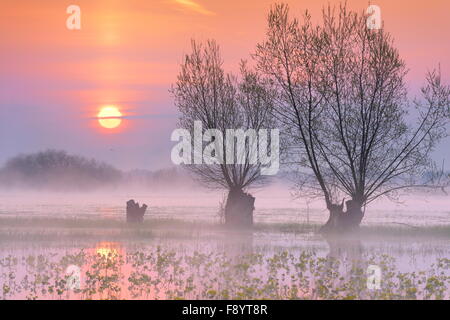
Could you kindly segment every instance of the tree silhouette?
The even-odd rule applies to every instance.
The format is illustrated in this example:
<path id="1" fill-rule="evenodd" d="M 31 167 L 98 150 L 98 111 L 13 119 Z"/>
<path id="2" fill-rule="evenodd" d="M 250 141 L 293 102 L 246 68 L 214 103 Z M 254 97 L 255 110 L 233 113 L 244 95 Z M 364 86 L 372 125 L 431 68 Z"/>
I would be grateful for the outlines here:
<path id="1" fill-rule="evenodd" d="M 344 4 L 337 8 L 329 6 L 322 11 L 322 24 L 314 26 L 307 11 L 303 17 L 302 22 L 289 16 L 289 7 L 282 4 L 273 6 L 268 16 L 268 28 L 265 41 L 259 44 L 254 56 L 260 71 L 273 82 L 278 94 L 276 116 L 283 125 L 289 140 L 288 159 L 295 159 L 294 165 L 301 167 L 297 181 L 301 192 L 323 197 L 331 216 L 322 231 L 341 231 L 358 227 L 363 217 L 363 206 L 382 196 L 393 196 L 399 190 L 427 185 L 421 178 L 431 165 L 430 154 L 439 140 L 446 135 L 450 91 L 449 86 L 442 84 L 439 71 L 428 72 L 421 99 L 409 101 L 404 80 L 407 70 L 389 34 L 383 30 L 371 30 L 366 27 L 367 15 L 350 12 Z M 411 123 L 407 115 L 412 111 L 417 123 Z M 344 199 L 349 198 L 344 213 Z"/>
<path id="2" fill-rule="evenodd" d="M 248 68 L 245 62 L 241 62 L 240 77 L 225 73 L 219 47 L 215 41 L 211 40 L 203 44 L 192 41 L 192 52 L 185 56 L 176 84 L 172 87 L 172 92 L 175 98 L 175 103 L 181 114 L 179 121 L 180 127 L 188 129 L 194 136 L 194 121 L 201 121 L 203 135 L 211 130 L 216 129 L 222 134 L 223 138 L 218 139 L 216 135 L 210 137 L 211 141 L 218 142 L 215 156 L 220 157 L 222 161 L 211 160 L 207 163 L 196 163 L 184 166 L 202 183 L 211 188 L 225 188 L 229 191 L 225 211 L 225 223 L 235 225 L 251 225 L 253 220 L 253 206 L 254 198 L 245 193 L 250 187 L 264 184 L 267 180 L 261 173 L 261 163 L 252 161 L 256 155 L 250 150 L 255 150 L 256 142 L 246 137 L 244 141 L 238 141 L 233 137 L 228 140 L 227 129 L 256 130 L 271 127 L 271 109 L 273 105 L 272 96 L 266 85 L 259 76 Z M 229 143 L 236 144 L 236 148 L 232 151 L 234 160 L 230 161 L 226 155 Z M 194 158 L 202 159 L 202 153 L 207 142 L 202 142 L 202 150 L 193 150 Z M 237 148 L 245 148 L 244 152 L 239 156 Z"/>
<path id="3" fill-rule="evenodd" d="M 55 150 L 47 150 L 40 152 L 16 156 L 8 161 L 2 170 L 2 177 L 3 183 L 11 186 L 15 184 L 21 187 L 46 188 L 62 190 L 67 189 L 86 189 L 113 184 L 120 181 L 122 177 L 122 173 L 113 167 L 105 163 L 79 156 L 67 154 L 65 151 Z"/>

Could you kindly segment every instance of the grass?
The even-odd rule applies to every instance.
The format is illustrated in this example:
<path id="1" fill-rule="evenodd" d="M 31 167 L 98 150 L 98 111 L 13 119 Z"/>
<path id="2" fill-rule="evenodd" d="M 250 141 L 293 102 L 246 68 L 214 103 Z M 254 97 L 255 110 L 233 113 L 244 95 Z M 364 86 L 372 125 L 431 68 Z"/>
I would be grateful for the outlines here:
<path id="1" fill-rule="evenodd" d="M 347 261 L 333 257 L 320 257 L 313 251 L 304 251 L 299 254 L 292 254 L 285 250 L 277 253 L 247 253 L 236 255 L 219 252 L 181 252 L 162 246 L 156 246 L 142 250 L 123 251 L 120 247 L 107 247 L 61 255 L 56 253 L 35 254 L 18 257 L 10 255 L 0 259 L 0 299 L 183 299 L 365 299 L 448 299 L 450 279 L 448 272 L 450 268 L 450 259 L 438 259 L 429 269 L 413 272 L 400 272 L 396 270 L 394 258 L 386 255 L 373 255 L 365 256 L 360 260 Z M 375 288 L 368 285 L 368 267 L 376 265 L 380 270 L 379 284 Z M 69 286 L 74 276 L 79 285 Z"/>
<path id="2" fill-rule="evenodd" d="M 330 247 L 327 253 L 315 244 L 324 242 L 316 232 L 320 226 L 316 224 L 294 223 L 256 223 L 252 232 L 227 229 L 219 223 L 150 218 L 140 225 L 131 225 L 123 221 L 107 219 L 28 217 L 0 217 L 0 240 L 6 249 L 0 254 L 0 299 L 65 299 L 69 298 L 80 299 L 450 299 L 450 263 L 445 245 L 450 238 L 450 226 L 434 226 L 412 227 L 405 225 L 362 226 L 360 232 L 355 237 L 367 239 L 390 239 L 395 248 L 375 250 L 369 245 L 364 249 L 359 242 L 337 243 L 341 247 L 337 252 Z M 370 264 L 380 266 L 383 275 L 381 289 L 367 290 L 367 268 Z M 444 251 L 438 253 L 434 247 L 413 248 L 406 245 L 416 238 L 444 239 Z M 431 264 L 412 272 L 398 269 L 395 257 L 407 263 L 418 257 L 424 257 Z M 74 290 L 67 287 L 68 276 L 66 271 L 69 264 L 80 267 L 82 285 L 80 289 Z M 213 240 L 239 240 L 240 233 L 245 247 Z M 312 236 L 317 241 L 311 243 L 296 235 Z M 296 247 L 285 247 L 289 241 L 295 242 Z M 399 253 L 397 246 L 406 251 Z"/>
<path id="3" fill-rule="evenodd" d="M 430 237 L 437 238 L 450 239 L 450 225 L 437 225 L 427 226 L 415 227 L 404 225 L 383 225 L 381 226 L 361 226 L 360 233 L 367 237 L 374 236 L 404 237 L 413 236 Z"/>
<path id="4" fill-rule="evenodd" d="M 128 224 L 124 221 L 108 219 L 51 218 L 45 217 L 1 217 L 0 222 L 0 241 L 34 241 L 59 239 L 63 236 L 65 240 L 80 239 L 104 239 L 113 237 L 120 240 L 133 239 L 143 239 L 156 237 L 186 239 L 207 235 L 221 234 L 231 231 L 221 224 L 210 222 L 186 221 L 174 219 L 146 219 L 143 224 L 135 225 Z M 414 227 L 398 224 L 384 225 L 361 226 L 360 231 L 352 236 L 367 239 L 374 238 L 398 238 L 421 237 L 437 239 L 450 239 L 450 225 Z M 253 232 L 260 233 L 301 234 L 315 234 L 321 226 L 317 224 L 295 223 L 256 223 L 253 228 Z M 236 233 L 247 231 L 231 230 Z"/>

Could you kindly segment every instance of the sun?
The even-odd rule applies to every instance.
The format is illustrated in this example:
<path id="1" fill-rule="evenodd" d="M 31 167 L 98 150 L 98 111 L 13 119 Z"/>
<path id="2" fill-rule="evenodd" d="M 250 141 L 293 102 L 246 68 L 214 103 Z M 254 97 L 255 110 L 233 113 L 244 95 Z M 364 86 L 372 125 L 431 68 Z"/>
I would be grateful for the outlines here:
<path id="1" fill-rule="evenodd" d="M 99 122 L 102 127 L 109 129 L 117 128 L 121 123 L 122 121 L 121 116 L 122 118 L 122 114 L 117 107 L 113 106 L 106 106 L 101 109 L 97 116 Z"/>

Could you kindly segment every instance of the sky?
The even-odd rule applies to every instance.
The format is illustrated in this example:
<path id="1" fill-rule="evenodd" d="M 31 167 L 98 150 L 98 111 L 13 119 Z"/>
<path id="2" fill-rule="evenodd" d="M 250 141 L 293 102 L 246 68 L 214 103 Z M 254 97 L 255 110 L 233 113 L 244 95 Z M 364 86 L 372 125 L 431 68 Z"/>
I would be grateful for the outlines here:
<path id="1" fill-rule="evenodd" d="M 28 153 L 48 149 L 59 149 L 108 162 L 124 170 L 139 168 L 157 169 L 171 166 L 170 151 L 174 143 L 170 141 L 170 134 L 176 128 L 177 114 L 169 89 L 175 81 L 183 55 L 189 52 L 191 39 L 201 40 L 216 39 L 221 47 L 226 70 L 236 72 L 240 59 L 248 59 L 258 42 L 264 39 L 267 12 L 274 1 L 262 0 L 129 0 L 125 1 L 111 0 L 2 0 L 0 6 L 0 166 L 9 158 L 20 153 Z M 380 7 L 384 28 L 392 34 L 396 44 L 409 69 L 407 83 L 412 94 L 417 94 L 426 72 L 440 64 L 444 79 L 450 83 L 450 1 L 446 0 L 378 0 L 370 2 Z M 114 129 L 102 128 L 95 117 L 102 107 L 115 104 L 125 117 L 120 126 Z M 297 0 L 288 2 L 294 15 L 300 16 L 307 8 L 315 19 L 319 19 L 321 8 L 329 3 L 338 5 L 340 1 Z M 78 5 L 81 10 L 81 30 L 70 30 L 65 26 L 69 14 L 65 12 L 69 5 Z M 434 157 L 438 162 L 448 158 L 446 167 L 450 169 L 450 141 L 446 140 L 439 145 Z M 363 11 L 368 7 L 369 1 L 350 0 L 346 2 L 351 9 Z"/>

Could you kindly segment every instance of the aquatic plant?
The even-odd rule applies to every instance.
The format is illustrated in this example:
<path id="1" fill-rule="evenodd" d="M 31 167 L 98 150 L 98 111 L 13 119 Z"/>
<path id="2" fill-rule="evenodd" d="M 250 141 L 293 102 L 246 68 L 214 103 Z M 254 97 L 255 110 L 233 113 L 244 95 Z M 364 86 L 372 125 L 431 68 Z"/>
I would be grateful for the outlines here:
<path id="1" fill-rule="evenodd" d="M 305 250 L 297 255 L 284 250 L 270 254 L 249 252 L 240 254 L 234 254 L 223 252 L 205 252 L 195 251 L 190 253 L 163 246 L 157 246 L 125 253 L 121 250 L 111 249 L 98 249 L 94 252 L 82 251 L 61 255 L 50 253 L 17 257 L 10 255 L 0 258 L 0 298 L 5 299 L 450 299 L 450 259 L 440 258 L 427 270 L 408 272 L 397 271 L 394 257 L 383 254 L 364 255 L 358 260 L 336 258 L 332 256 L 321 257 L 313 250 Z M 370 290 L 367 286 L 367 265 L 375 265 L 380 267 L 382 276 L 380 288 Z M 68 265 L 77 265 L 80 270 L 80 288 L 71 288 L 68 284 L 68 276 L 66 272 Z"/>

